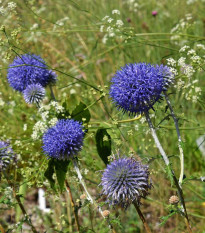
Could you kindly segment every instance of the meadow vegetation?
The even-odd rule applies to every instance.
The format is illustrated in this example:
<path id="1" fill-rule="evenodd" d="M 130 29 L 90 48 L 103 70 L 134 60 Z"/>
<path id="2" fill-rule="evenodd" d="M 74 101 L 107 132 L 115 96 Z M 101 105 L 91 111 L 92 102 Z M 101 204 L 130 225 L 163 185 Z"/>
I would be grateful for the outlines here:
<path id="1" fill-rule="evenodd" d="M 113 157 L 124 156 L 129 157 L 149 166 L 152 187 L 145 199 L 141 199 L 140 208 L 152 232 L 191 232 L 188 226 L 179 202 L 174 204 L 169 201 L 170 197 L 179 195 L 170 170 L 171 166 L 179 180 L 181 169 L 177 133 L 171 112 L 164 96 L 148 111 L 160 141 L 170 160 L 170 168 L 166 166 L 155 144 L 144 113 L 130 114 L 117 108 L 109 95 L 111 80 L 115 73 L 127 64 L 141 62 L 168 66 L 175 78 L 166 92 L 178 122 L 182 140 L 181 144 L 184 154 L 184 173 L 181 185 L 192 232 L 205 233 L 205 151 L 204 146 L 205 142 L 205 120 L 204 116 L 205 102 L 205 82 L 204 78 L 205 60 L 205 2 L 201 0 L 144 1 L 140 0 L 55 0 L 12 0 L 14 1 L 2 0 L 0 6 L 0 140 L 8 142 L 16 155 L 7 170 L 0 168 L 0 232 L 62 232 L 94 232 L 98 233 L 117 232 L 128 233 L 145 232 L 143 224 L 133 204 L 126 209 L 118 206 L 109 206 L 104 195 L 102 195 L 101 177 L 106 165 L 112 161 Z M 9 85 L 7 77 L 9 66 L 15 58 L 24 54 L 37 54 L 46 61 L 47 67 L 57 75 L 56 84 L 46 87 L 46 96 L 39 105 L 26 103 L 21 92 L 16 91 Z M 42 136 L 48 128 L 54 126 L 59 119 L 72 118 L 81 122 L 86 130 L 82 150 L 77 154 L 78 161 L 55 161 L 46 156 L 43 150 Z M 38 208 L 37 193 L 38 188 L 43 188 L 50 211 L 44 212 Z M 82 176 L 92 200 L 89 197 L 79 179 L 75 162 L 77 162 Z M 21 203 L 28 216 L 22 212 Z M 197 144 L 198 137 L 202 137 L 201 141 Z"/>

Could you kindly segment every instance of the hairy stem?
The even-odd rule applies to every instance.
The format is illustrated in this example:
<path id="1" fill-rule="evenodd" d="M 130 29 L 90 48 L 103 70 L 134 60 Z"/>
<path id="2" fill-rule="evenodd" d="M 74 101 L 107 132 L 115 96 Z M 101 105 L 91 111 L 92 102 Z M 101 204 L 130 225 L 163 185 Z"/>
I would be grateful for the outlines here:
<path id="1" fill-rule="evenodd" d="M 177 132 L 178 142 L 178 146 L 180 154 L 180 159 L 181 169 L 180 173 L 179 182 L 180 187 L 182 187 L 182 182 L 184 174 L 184 155 L 182 145 L 182 141 L 179 129 L 178 120 L 174 113 L 173 109 L 167 94 L 166 93 L 165 91 L 164 93 L 166 101 L 171 113 L 171 115 L 174 121 L 175 127 Z"/>
<path id="2" fill-rule="evenodd" d="M 80 228 L 78 216 L 77 210 L 74 202 L 70 187 L 67 180 L 65 180 L 65 184 L 67 192 L 70 198 L 71 204 L 73 211 L 74 215 L 77 228 L 77 231 L 80 232 Z"/>
<path id="3" fill-rule="evenodd" d="M 155 142 L 155 143 L 161 154 L 164 161 L 168 168 L 169 167 L 170 167 L 174 183 L 177 189 L 181 204 L 182 208 L 183 214 L 185 217 L 188 223 L 187 225 L 189 226 L 188 229 L 188 230 L 190 233 L 192 232 L 191 227 L 186 209 L 185 203 L 183 195 L 183 192 L 181 188 L 175 175 L 173 170 L 171 169 L 170 164 L 169 158 L 167 156 L 160 142 L 156 133 L 156 131 L 152 123 L 148 112 L 145 112 L 145 116 L 151 131 L 151 133 Z"/>
<path id="4" fill-rule="evenodd" d="M 151 133 L 156 145 L 160 152 L 166 165 L 168 166 L 170 164 L 169 159 L 166 154 L 157 136 L 156 131 L 152 123 L 148 112 L 145 112 L 145 116 L 151 131 Z"/>
<path id="5" fill-rule="evenodd" d="M 109 227 L 112 231 L 113 233 L 117 233 L 116 232 L 111 224 L 108 219 L 109 218 L 106 218 L 103 214 L 102 208 L 99 206 L 98 205 L 96 202 L 89 193 L 86 185 L 84 181 L 81 173 L 77 163 L 76 159 L 73 159 L 73 161 L 74 167 L 78 177 L 79 181 L 86 193 L 87 198 L 90 202 L 90 203 L 94 205 L 103 218 L 107 220 Z"/>
<path id="6" fill-rule="evenodd" d="M 146 233 L 151 233 L 151 231 L 148 224 L 141 211 L 139 205 L 135 202 L 133 202 L 134 205 L 136 210 L 137 210 L 139 216 L 144 226 Z"/>

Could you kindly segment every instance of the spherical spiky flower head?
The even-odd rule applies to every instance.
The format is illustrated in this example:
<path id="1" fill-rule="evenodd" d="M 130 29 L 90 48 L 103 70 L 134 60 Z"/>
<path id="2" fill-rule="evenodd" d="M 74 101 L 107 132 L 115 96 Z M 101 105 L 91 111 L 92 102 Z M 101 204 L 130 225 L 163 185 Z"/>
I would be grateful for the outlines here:
<path id="1" fill-rule="evenodd" d="M 107 201 L 111 205 L 119 205 L 126 208 L 134 201 L 140 204 L 140 200 L 143 196 L 144 199 L 148 194 L 148 190 L 151 188 L 151 184 L 149 180 L 149 173 L 147 165 L 143 165 L 139 162 L 132 158 L 120 158 L 115 160 L 109 165 L 107 167 L 104 171 L 102 177 L 101 184 L 103 188 L 101 193 L 107 196 Z"/>
<path id="2" fill-rule="evenodd" d="M 0 171 L 3 170 L 5 170 L 10 164 L 14 159 L 15 161 L 16 156 L 13 151 L 11 147 L 8 145 L 10 144 L 4 141 L 0 141 Z"/>
<path id="3" fill-rule="evenodd" d="M 26 89 L 27 85 L 34 84 L 38 83 L 45 87 L 49 84 L 54 82 L 57 80 L 54 72 L 50 70 L 48 70 L 48 68 L 45 62 L 41 57 L 34 54 L 23 54 L 25 55 L 18 56 L 14 59 L 13 63 L 9 65 L 9 67 L 7 77 L 10 86 L 16 90 L 21 92 Z"/>
<path id="4" fill-rule="evenodd" d="M 170 71 L 168 67 L 163 65 L 154 65 L 143 63 L 135 63 L 126 65 L 116 72 L 115 76 L 111 79 L 110 95 L 113 101 L 118 108 L 123 110 L 123 112 L 128 112 L 133 115 L 149 111 L 153 106 L 156 102 L 160 100 L 162 96 L 162 92 L 173 82 L 174 76 Z"/>
<path id="5" fill-rule="evenodd" d="M 26 89 L 23 92 L 24 98 L 26 102 L 30 104 L 35 103 L 37 104 L 41 102 L 45 96 L 45 89 L 39 84 L 30 84 L 32 85 L 28 85 Z"/>
<path id="6" fill-rule="evenodd" d="M 83 127 L 81 123 L 72 119 L 63 119 L 58 121 L 56 125 L 48 129 L 43 136 L 43 149 L 46 155 L 50 156 L 50 157 L 62 160 L 70 159 L 71 158 L 78 153 L 81 149 L 83 144 L 83 140 L 84 136 Z"/>

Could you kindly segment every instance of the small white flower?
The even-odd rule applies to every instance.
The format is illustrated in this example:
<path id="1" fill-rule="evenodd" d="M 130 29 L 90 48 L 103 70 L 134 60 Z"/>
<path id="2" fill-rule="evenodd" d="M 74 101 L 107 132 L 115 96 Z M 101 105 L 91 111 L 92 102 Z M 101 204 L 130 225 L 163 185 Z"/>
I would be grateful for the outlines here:
<path id="1" fill-rule="evenodd" d="M 187 76 L 188 78 L 192 77 L 195 71 L 193 67 L 190 65 L 184 65 L 181 70 L 183 74 Z"/>
<path id="2" fill-rule="evenodd" d="M 110 17 L 108 16 L 106 16 L 101 20 L 104 21 Z"/>
<path id="3" fill-rule="evenodd" d="M 76 94 L 76 90 L 75 89 L 71 89 L 70 92 L 70 94 Z"/>
<path id="4" fill-rule="evenodd" d="M 191 47 L 188 46 L 186 45 L 182 47 L 179 51 L 179 52 L 183 52 Z"/>
<path id="5" fill-rule="evenodd" d="M 23 131 L 26 131 L 27 129 L 27 124 L 24 124 L 23 129 Z"/>
<path id="6" fill-rule="evenodd" d="M 114 28 L 110 26 L 108 27 L 107 28 L 107 32 L 109 32 L 109 33 L 113 32 Z"/>
<path id="7" fill-rule="evenodd" d="M 100 28 L 100 32 L 103 32 L 104 26 L 105 25 L 101 25 Z"/>
<path id="8" fill-rule="evenodd" d="M 116 14 L 120 15 L 120 11 L 116 9 L 114 9 L 113 11 L 112 9 L 112 14 Z"/>
<path id="9" fill-rule="evenodd" d="M 110 34 L 109 32 L 109 37 L 114 37 L 115 35 L 114 31 L 113 33 L 112 31 Z"/>
<path id="10" fill-rule="evenodd" d="M 135 130 L 138 131 L 139 129 L 139 125 L 137 123 L 135 126 Z"/>
<path id="11" fill-rule="evenodd" d="M 193 49 L 192 49 L 188 51 L 187 54 L 188 55 L 195 55 L 196 53 L 197 52 Z"/>
<path id="12" fill-rule="evenodd" d="M 178 65 L 180 66 L 184 66 L 185 64 L 186 57 L 185 59 L 185 57 L 181 57 L 178 61 Z"/>
<path id="13" fill-rule="evenodd" d="M 118 27 L 122 27 L 124 24 L 122 20 L 117 20 L 116 23 L 117 28 Z"/>
<path id="14" fill-rule="evenodd" d="M 106 21 L 109 23 L 110 23 L 115 19 L 110 18 Z"/>
<path id="15" fill-rule="evenodd" d="M 201 92 L 201 88 L 199 87 L 195 87 L 195 91 L 196 93 L 200 93 Z"/>
<path id="16" fill-rule="evenodd" d="M 173 67 L 169 67 L 169 69 L 171 72 L 172 73 L 176 76 L 177 74 L 178 76 L 178 71 L 174 68 Z"/>
<path id="17" fill-rule="evenodd" d="M 192 56 L 190 59 L 195 63 L 200 64 L 201 62 L 201 58 L 200 57 L 196 55 L 197 56 Z"/>
<path id="18" fill-rule="evenodd" d="M 172 58 L 168 58 L 167 61 L 167 65 L 174 66 L 176 66 L 176 61 Z"/>
<path id="19" fill-rule="evenodd" d="M 1 7 L 0 8 L 0 15 L 5 15 L 6 14 L 6 10 L 3 6 Z"/>
<path id="20" fill-rule="evenodd" d="M 9 2 L 8 5 L 8 9 L 12 11 L 13 10 L 17 7 L 17 4 L 13 2 Z"/>
<path id="21" fill-rule="evenodd" d="M 30 30 L 34 30 L 38 28 L 39 25 L 36 23 L 31 26 L 33 27 L 30 27 Z"/>
<path id="22" fill-rule="evenodd" d="M 49 125 L 50 127 L 55 126 L 58 121 L 58 119 L 57 118 L 53 118 L 49 121 Z"/>
<path id="23" fill-rule="evenodd" d="M 105 44 L 106 44 L 106 43 L 108 39 L 107 33 L 102 39 L 102 43 Z"/>
<path id="24" fill-rule="evenodd" d="M 49 115 L 49 111 L 44 111 L 41 115 L 41 116 L 44 122 L 45 121 L 46 121 Z"/>
<path id="25" fill-rule="evenodd" d="M 197 48 L 205 50 L 205 46 L 202 44 L 197 44 L 196 46 Z"/>
<path id="26" fill-rule="evenodd" d="M 140 122 L 143 124 L 146 120 L 146 118 L 145 117 L 141 117 Z"/>

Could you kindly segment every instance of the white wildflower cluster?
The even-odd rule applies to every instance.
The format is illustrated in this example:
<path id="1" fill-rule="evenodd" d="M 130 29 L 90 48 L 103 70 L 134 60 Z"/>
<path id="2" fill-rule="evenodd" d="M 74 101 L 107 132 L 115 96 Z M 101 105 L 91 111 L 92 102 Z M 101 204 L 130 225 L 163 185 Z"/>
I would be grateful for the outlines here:
<path id="1" fill-rule="evenodd" d="M 199 0 L 188 0 L 186 1 L 187 5 L 190 5 L 195 3 L 199 1 L 201 1 Z M 205 0 L 201 0 L 202 4 L 203 3 L 205 3 Z"/>
<path id="2" fill-rule="evenodd" d="M 138 12 L 139 8 L 139 5 L 138 0 L 124 0 L 123 3 L 127 5 L 129 9 L 129 11 Z"/>
<path id="3" fill-rule="evenodd" d="M 205 62 L 203 56 L 203 52 L 205 52 L 205 46 L 202 44 L 196 44 L 194 49 L 187 45 L 184 45 L 184 46 L 180 48 L 179 53 L 184 55 L 177 60 L 173 58 L 168 58 L 167 60 L 167 64 L 170 68 L 171 72 L 179 76 L 177 79 L 176 88 L 181 91 L 184 96 L 187 100 L 190 100 L 195 103 L 200 97 L 202 92 L 201 88 L 197 86 L 198 84 L 198 80 L 199 79 L 195 78 L 195 74 L 197 71 L 201 71 L 201 67 L 203 66 Z"/>
<path id="4" fill-rule="evenodd" d="M 4 15 L 3 16 L 5 15 L 7 11 L 6 10 L 3 6 L 0 6 L 0 15 Z"/>
<path id="5" fill-rule="evenodd" d="M 187 42 L 186 40 L 182 40 L 179 38 L 181 38 L 179 34 L 183 34 L 187 33 L 187 30 L 191 27 L 193 26 L 194 22 L 192 22 L 192 16 L 191 14 L 187 14 L 186 13 L 185 18 L 181 19 L 175 26 L 175 27 L 172 28 L 170 32 L 171 33 L 176 34 L 172 36 L 171 35 L 170 41 L 171 39 L 171 42 L 175 44 L 183 46 L 181 45 L 183 45 Z"/>
<path id="6" fill-rule="evenodd" d="M 116 14 L 120 15 L 120 11 L 116 9 L 112 10 L 112 13 L 113 15 Z"/>
<path id="7" fill-rule="evenodd" d="M 38 32 L 39 26 L 37 23 L 34 23 L 30 28 L 29 35 L 27 39 L 27 42 L 31 41 L 33 42 L 37 42 L 40 37 L 42 34 L 39 30 Z"/>
<path id="8" fill-rule="evenodd" d="M 68 17 L 64 17 L 64 18 L 57 20 L 53 27 L 53 31 L 54 31 L 60 27 L 64 26 L 67 22 L 68 21 L 71 19 Z"/>
<path id="9" fill-rule="evenodd" d="M 6 15 L 10 13 L 10 12 L 14 12 L 17 6 L 18 5 L 14 2 L 8 2 L 8 4 L 3 6 L 0 5 L 0 14 L 1 15 L 5 16 Z M 0 1 L 0 3 L 1 5 L 2 1 Z"/>
<path id="10" fill-rule="evenodd" d="M 48 122 L 50 127 L 54 126 L 54 124 L 55 126 L 58 120 L 55 116 L 54 118 L 53 118 Z"/>
<path id="11" fill-rule="evenodd" d="M 50 106 L 55 108 L 55 111 L 58 113 L 60 113 L 64 111 L 64 109 L 61 105 L 57 104 L 59 103 L 55 101 L 51 101 Z"/>
<path id="12" fill-rule="evenodd" d="M 168 58 L 167 61 L 167 65 L 175 67 L 176 65 L 176 61 L 172 58 Z"/>
<path id="13" fill-rule="evenodd" d="M 116 9 L 111 11 L 114 16 L 113 18 L 109 16 L 108 15 L 103 18 L 102 21 L 103 24 L 100 27 L 100 32 L 105 32 L 105 34 L 102 40 L 103 43 L 105 44 L 109 38 L 117 37 L 119 36 L 120 28 L 122 28 L 124 24 L 122 20 L 117 18 L 116 16 L 120 15 L 120 11 Z"/>
<path id="14" fill-rule="evenodd" d="M 11 11 L 12 11 L 16 9 L 17 5 L 15 2 L 9 2 L 7 8 Z"/>
<path id="15" fill-rule="evenodd" d="M 205 50 L 205 45 L 201 44 L 197 44 L 196 46 L 198 49 Z"/>
<path id="16" fill-rule="evenodd" d="M 46 123 L 41 121 L 40 121 L 36 122 L 36 123 L 33 128 L 33 131 L 31 137 L 33 140 L 36 140 L 40 138 L 40 137 L 47 129 L 48 128 Z"/>
<path id="17" fill-rule="evenodd" d="M 37 140 L 40 139 L 41 135 L 50 127 L 54 126 L 57 122 L 58 120 L 56 116 L 56 114 L 62 113 L 64 110 L 64 109 L 59 103 L 55 101 L 51 101 L 50 103 L 46 105 L 47 104 L 42 105 L 39 109 L 38 112 L 41 117 L 41 120 L 40 120 L 34 125 L 32 134 L 31 136 L 33 140 Z"/>

